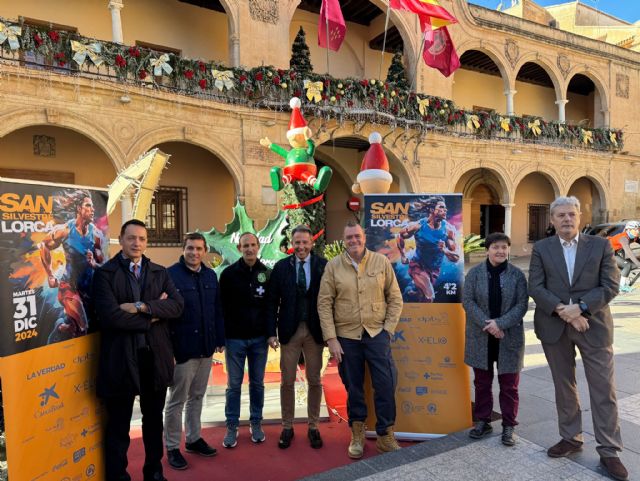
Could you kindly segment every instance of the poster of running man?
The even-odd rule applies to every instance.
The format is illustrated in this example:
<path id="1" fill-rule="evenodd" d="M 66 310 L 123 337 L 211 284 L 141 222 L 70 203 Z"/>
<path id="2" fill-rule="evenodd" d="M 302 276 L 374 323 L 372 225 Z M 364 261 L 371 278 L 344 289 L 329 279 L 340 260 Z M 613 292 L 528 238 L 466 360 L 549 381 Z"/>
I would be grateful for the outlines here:
<path id="1" fill-rule="evenodd" d="M 462 196 L 457 194 L 387 194 L 365 196 L 363 225 L 365 229 L 367 249 L 384 254 L 391 262 L 403 296 L 404 306 L 401 318 L 391 343 L 392 354 L 398 372 L 396 433 L 403 438 L 412 439 L 458 431 L 471 425 L 471 404 L 468 371 L 463 361 L 465 320 L 461 302 L 464 273 L 462 218 Z"/>
<path id="2" fill-rule="evenodd" d="M 98 334 L 90 334 L 92 326 L 90 293 L 92 276 L 95 269 L 107 260 L 108 228 L 106 211 L 107 191 L 99 189 L 4 179 L 0 179 L 0 297 L 4 307 L 0 319 L 0 370 L 6 438 L 8 477 L 17 480 L 102 478 L 102 432 L 101 411 L 95 392 Z"/>

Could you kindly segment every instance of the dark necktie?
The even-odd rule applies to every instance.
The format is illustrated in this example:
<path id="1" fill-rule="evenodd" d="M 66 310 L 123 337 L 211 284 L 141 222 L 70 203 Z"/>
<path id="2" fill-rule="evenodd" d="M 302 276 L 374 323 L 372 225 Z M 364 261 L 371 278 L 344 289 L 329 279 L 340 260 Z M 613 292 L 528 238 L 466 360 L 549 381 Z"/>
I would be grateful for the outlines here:
<path id="1" fill-rule="evenodd" d="M 305 291 L 307 290 L 307 285 L 306 276 L 304 268 L 304 261 L 300 261 L 298 264 L 299 268 L 298 267 L 297 280 L 297 284 L 299 288 Z"/>
<path id="2" fill-rule="evenodd" d="M 134 263 L 132 266 L 132 271 L 137 280 L 138 279 L 139 279 L 140 274 L 139 265 Z"/>

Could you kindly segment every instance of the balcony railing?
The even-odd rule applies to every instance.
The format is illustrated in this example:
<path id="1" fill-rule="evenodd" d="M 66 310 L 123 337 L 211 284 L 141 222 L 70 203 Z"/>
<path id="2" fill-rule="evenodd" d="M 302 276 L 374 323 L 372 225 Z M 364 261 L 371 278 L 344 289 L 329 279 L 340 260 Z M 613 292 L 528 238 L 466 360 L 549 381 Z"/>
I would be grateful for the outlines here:
<path id="1" fill-rule="evenodd" d="M 414 92 L 392 83 L 374 79 L 337 78 L 313 73 L 303 74 L 292 69 L 282 70 L 267 65 L 249 69 L 228 67 L 216 62 L 190 59 L 168 53 L 84 37 L 72 32 L 33 26 L 0 18 L 0 61 L 18 64 L 28 68 L 51 70 L 62 75 L 76 75 L 110 80 L 114 82 L 137 85 L 220 102 L 239 104 L 251 107 L 285 111 L 291 96 L 301 97 L 305 111 L 326 120 L 363 122 L 371 122 L 423 133 L 437 131 L 444 134 L 492 140 L 522 142 L 562 147 L 615 151 L 623 149 L 623 131 L 615 129 L 594 129 L 531 117 L 504 116 L 494 112 L 467 111 L 457 108 L 451 100 Z"/>

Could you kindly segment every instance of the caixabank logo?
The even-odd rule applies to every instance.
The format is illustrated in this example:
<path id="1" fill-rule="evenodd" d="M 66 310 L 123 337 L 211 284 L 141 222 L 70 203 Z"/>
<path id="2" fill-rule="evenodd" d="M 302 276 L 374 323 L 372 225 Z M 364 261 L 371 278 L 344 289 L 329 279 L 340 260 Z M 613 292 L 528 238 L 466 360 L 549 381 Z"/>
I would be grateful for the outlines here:
<path id="1" fill-rule="evenodd" d="M 64 404 L 56 390 L 56 383 L 55 383 L 49 387 L 44 387 L 43 391 L 37 395 L 40 400 L 39 405 L 34 411 L 34 418 L 38 419 L 53 413 L 63 408 Z"/>

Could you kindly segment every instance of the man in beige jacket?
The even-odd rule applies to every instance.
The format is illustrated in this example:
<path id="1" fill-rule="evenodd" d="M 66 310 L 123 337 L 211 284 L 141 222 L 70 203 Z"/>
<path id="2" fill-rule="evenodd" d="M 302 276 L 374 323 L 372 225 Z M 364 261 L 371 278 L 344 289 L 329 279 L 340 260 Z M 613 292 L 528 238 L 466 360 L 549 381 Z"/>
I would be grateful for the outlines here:
<path id="1" fill-rule="evenodd" d="M 391 337 L 399 320 L 402 308 L 402 296 L 392 267 L 386 256 L 365 249 L 365 234 L 363 228 L 355 222 L 348 222 L 344 230 L 346 252 L 327 263 L 321 283 L 318 299 L 318 310 L 323 335 L 331 354 L 339 362 L 339 373 L 348 395 L 348 414 L 352 437 L 348 452 L 349 458 L 362 458 L 364 446 L 364 422 L 367 417 L 364 389 L 365 361 L 368 366 L 375 394 L 374 401 L 377 422 L 375 427 L 378 437 L 376 445 L 379 452 L 400 450 L 393 433 L 396 413 L 395 392 L 397 373 L 391 355 L 390 345 Z"/>

